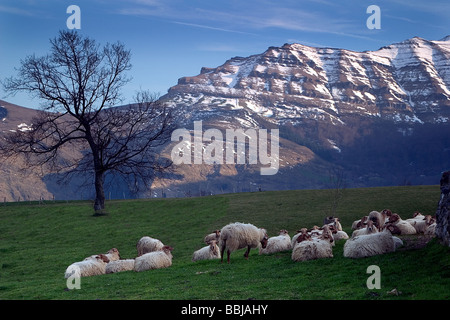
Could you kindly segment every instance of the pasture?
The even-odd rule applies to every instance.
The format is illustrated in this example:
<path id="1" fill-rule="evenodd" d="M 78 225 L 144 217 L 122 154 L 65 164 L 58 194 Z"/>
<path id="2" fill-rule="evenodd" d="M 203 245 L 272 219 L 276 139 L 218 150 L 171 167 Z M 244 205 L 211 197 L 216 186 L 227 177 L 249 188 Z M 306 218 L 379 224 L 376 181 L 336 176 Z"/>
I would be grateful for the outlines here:
<path id="1" fill-rule="evenodd" d="M 269 237 L 277 235 L 280 229 L 287 229 L 292 237 L 298 229 L 322 224 L 330 206 L 330 190 L 298 190 L 294 191 L 245 193 L 193 198 L 108 201 L 105 216 L 93 216 L 90 202 L 7 203 L 0 206 L 0 300 L 117 300 L 139 300 L 143 299 L 172 300 L 231 300 L 254 299 L 262 300 L 333 299 L 357 300 L 378 299 L 450 299 L 450 251 L 433 240 L 423 248 L 409 249 L 401 248 L 397 252 L 355 260 L 343 257 L 344 240 L 340 240 L 333 249 L 333 258 L 293 263 L 290 251 L 268 255 L 259 255 L 256 249 L 251 250 L 249 260 L 243 258 L 244 249 L 231 254 L 231 265 L 215 260 L 191 262 L 192 253 L 203 246 L 204 235 L 231 222 L 247 222 L 267 229 Z M 411 217 L 415 210 L 434 215 L 439 198 L 439 186 L 410 186 L 354 189 L 347 189 L 337 209 L 344 230 L 351 235 L 351 223 L 373 210 L 389 209 L 405 218 Z M 140 272 L 131 271 L 81 278 L 81 290 L 68 290 L 64 273 L 67 266 L 92 254 L 103 253 L 114 247 L 119 250 L 122 259 L 136 258 L 136 242 L 145 235 L 154 237 L 173 247 L 173 264 L 170 268 Z M 378 265 L 381 271 L 381 289 L 368 289 L 365 282 L 369 276 L 366 272 L 369 265 Z M 412 246 L 419 237 L 404 238 L 406 247 Z M 387 293 L 396 288 L 399 295 Z"/>

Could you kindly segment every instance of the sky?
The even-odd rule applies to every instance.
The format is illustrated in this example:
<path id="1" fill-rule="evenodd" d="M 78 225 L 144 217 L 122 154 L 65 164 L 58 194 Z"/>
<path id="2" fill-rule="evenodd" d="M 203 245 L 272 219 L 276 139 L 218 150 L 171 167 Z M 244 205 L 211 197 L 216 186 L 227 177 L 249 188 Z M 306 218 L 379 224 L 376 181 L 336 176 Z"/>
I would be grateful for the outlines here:
<path id="1" fill-rule="evenodd" d="M 218 67 L 234 56 L 247 56 L 263 53 L 269 46 L 281 46 L 286 43 L 299 43 L 310 46 L 340 48 L 357 51 L 370 51 L 417 36 L 430 40 L 439 40 L 450 34 L 450 0 L 390 0 L 386 1 L 362 0 L 144 0 L 0 0 L 0 82 L 7 77 L 15 76 L 21 60 L 30 55 L 42 56 L 48 54 L 50 47 L 49 40 L 55 38 L 60 30 L 68 29 L 67 20 L 71 18 L 73 12 L 67 13 L 69 5 L 77 5 L 80 9 L 80 28 L 76 31 L 102 44 L 120 42 L 131 51 L 132 68 L 127 74 L 133 78 L 122 90 L 124 103 L 131 102 L 137 90 L 146 90 L 163 95 L 182 77 L 199 75 L 201 67 Z M 38 108 L 41 102 L 34 100 L 27 94 L 8 95 L 0 84 L 0 99 L 31 108 Z M 374 4 L 380 9 L 378 20 L 373 20 L 375 12 L 367 9 Z M 368 28 L 367 20 L 372 23 L 379 21 L 379 28 Z"/>

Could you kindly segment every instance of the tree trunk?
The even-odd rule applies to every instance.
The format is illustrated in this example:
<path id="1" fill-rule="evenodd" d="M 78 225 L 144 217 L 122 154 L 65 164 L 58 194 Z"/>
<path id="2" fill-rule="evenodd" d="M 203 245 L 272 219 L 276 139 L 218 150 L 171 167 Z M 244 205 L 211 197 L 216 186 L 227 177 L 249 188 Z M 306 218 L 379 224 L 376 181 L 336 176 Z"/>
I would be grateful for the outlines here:
<path id="1" fill-rule="evenodd" d="M 105 206 L 105 197 L 103 183 L 104 185 L 104 173 L 96 170 L 95 175 L 95 186 L 96 196 L 94 205 L 94 209 L 96 214 L 104 210 Z"/>

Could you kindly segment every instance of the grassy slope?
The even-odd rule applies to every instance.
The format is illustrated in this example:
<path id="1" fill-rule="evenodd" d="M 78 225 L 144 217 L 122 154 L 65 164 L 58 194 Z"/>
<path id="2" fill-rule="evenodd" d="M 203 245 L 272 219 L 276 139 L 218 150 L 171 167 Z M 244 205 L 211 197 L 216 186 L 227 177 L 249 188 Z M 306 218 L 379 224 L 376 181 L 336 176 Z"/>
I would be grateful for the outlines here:
<path id="1" fill-rule="evenodd" d="M 329 190 L 303 190 L 293 191 L 234 194 L 201 198 L 125 201 L 113 201 L 107 203 L 109 215 L 93 218 L 89 203 L 83 202 L 38 205 L 12 204 L 0 207 L 0 299 L 257 299 L 450 299 L 450 251 L 433 241 L 424 249 L 404 251 L 356 260 L 344 258 L 342 254 L 344 241 L 339 242 L 334 249 L 334 258 L 297 263 L 291 262 L 290 251 L 261 257 L 253 249 L 247 262 L 243 257 L 243 250 L 232 253 L 230 265 L 214 261 L 190 262 L 192 252 L 203 246 L 202 240 L 205 234 L 230 222 L 249 222 L 267 229 L 270 236 L 277 235 L 277 231 L 283 228 L 290 230 L 291 237 L 297 229 L 321 224 L 329 206 Z M 174 247 L 172 268 L 137 273 L 132 271 L 81 279 L 81 290 L 67 290 L 64 272 L 68 265 L 92 254 L 104 252 L 113 247 L 118 248 L 122 258 L 134 258 L 136 254 L 135 243 L 144 235 L 153 236 Z M 348 189 L 337 211 L 345 231 L 350 232 L 351 222 L 372 210 L 388 208 L 404 217 L 410 217 L 415 210 L 434 215 L 439 197 L 439 186 L 410 187 Z M 366 268 L 374 264 L 381 268 L 381 290 L 368 290 Z M 395 287 L 403 293 L 399 296 L 392 296 L 385 293 Z"/>

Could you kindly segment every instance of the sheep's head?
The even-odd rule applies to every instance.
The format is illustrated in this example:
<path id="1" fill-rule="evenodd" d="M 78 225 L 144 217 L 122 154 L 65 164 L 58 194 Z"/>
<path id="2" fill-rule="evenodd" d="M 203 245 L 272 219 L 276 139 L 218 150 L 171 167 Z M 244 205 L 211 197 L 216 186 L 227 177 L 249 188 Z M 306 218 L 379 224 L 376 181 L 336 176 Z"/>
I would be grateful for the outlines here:
<path id="1" fill-rule="evenodd" d="M 366 228 L 368 233 L 373 233 L 378 231 L 377 227 L 375 225 L 372 220 L 368 220 L 370 221 L 367 221 Z"/>
<path id="2" fill-rule="evenodd" d="M 109 254 L 113 254 L 120 258 L 120 254 L 117 248 L 113 248 L 111 249 L 106 253 Z"/>
<path id="3" fill-rule="evenodd" d="M 400 221 L 400 216 L 397 214 L 392 214 L 389 218 L 388 222 L 390 223 L 394 223 L 398 221 L 399 219 Z"/>
<path id="4" fill-rule="evenodd" d="M 323 229 L 322 235 L 320 237 L 321 239 L 329 241 L 331 243 L 333 243 L 334 239 L 332 235 L 332 231 L 330 230 L 330 226 L 328 225 L 324 225 L 322 229 Z"/>
<path id="5" fill-rule="evenodd" d="M 368 216 L 363 216 L 365 217 L 362 217 L 358 223 L 356 225 L 356 229 L 364 228 L 362 227 L 365 225 L 366 225 L 368 218 Z"/>
<path id="6" fill-rule="evenodd" d="M 296 240 L 298 244 L 299 243 L 303 241 L 307 241 L 311 240 L 311 238 L 310 234 L 307 233 L 305 229 L 297 238 Z"/>
<path id="7" fill-rule="evenodd" d="M 397 235 L 401 234 L 401 230 L 395 225 L 391 224 L 387 224 L 386 227 L 386 229 L 390 231 L 392 235 L 393 234 L 397 234 Z"/>
<path id="8" fill-rule="evenodd" d="M 109 263 L 110 262 L 109 258 L 105 255 L 103 254 L 101 254 L 95 257 L 98 260 L 100 260 L 106 263 Z"/>
<path id="9" fill-rule="evenodd" d="M 171 253 L 171 252 L 173 249 L 173 247 L 166 245 L 165 244 L 162 248 L 162 249 L 166 254 Z"/>
<path id="10" fill-rule="evenodd" d="M 287 235 L 288 233 L 288 231 L 284 229 L 282 229 L 281 231 L 280 229 L 279 235 Z"/>
<path id="11" fill-rule="evenodd" d="M 431 225 L 431 224 L 435 223 L 435 219 L 430 215 L 426 215 L 424 219 L 422 220 L 425 220 L 427 225 Z"/>
<path id="12" fill-rule="evenodd" d="M 210 243 L 210 247 L 209 247 L 211 252 L 213 255 L 218 256 L 219 250 L 217 250 L 216 241 L 217 240 L 212 240 Z"/>
<path id="13" fill-rule="evenodd" d="M 415 218 L 415 217 L 420 215 L 421 217 L 422 215 L 419 211 L 415 211 L 413 215 L 413 218 Z"/>
<path id="14" fill-rule="evenodd" d="M 267 234 L 264 229 L 262 229 L 264 233 L 264 235 L 261 241 L 260 240 L 262 248 L 266 248 L 268 242 L 268 238 Z"/>
<path id="15" fill-rule="evenodd" d="M 336 234 L 338 230 L 337 229 L 335 226 L 336 225 L 329 225 L 329 231 L 330 229 L 331 233 Z"/>
<path id="16" fill-rule="evenodd" d="M 384 216 L 388 216 L 388 217 L 392 215 L 392 211 L 388 209 L 384 209 L 382 212 L 382 213 Z"/>

